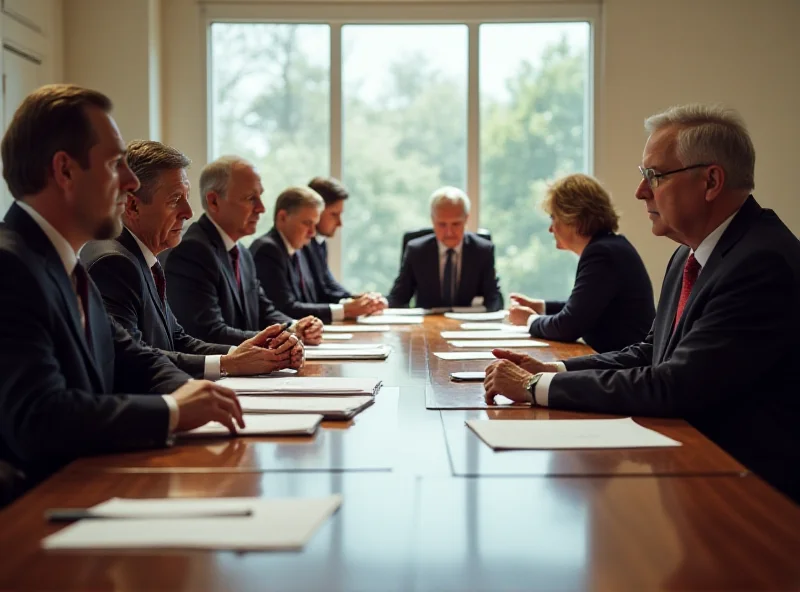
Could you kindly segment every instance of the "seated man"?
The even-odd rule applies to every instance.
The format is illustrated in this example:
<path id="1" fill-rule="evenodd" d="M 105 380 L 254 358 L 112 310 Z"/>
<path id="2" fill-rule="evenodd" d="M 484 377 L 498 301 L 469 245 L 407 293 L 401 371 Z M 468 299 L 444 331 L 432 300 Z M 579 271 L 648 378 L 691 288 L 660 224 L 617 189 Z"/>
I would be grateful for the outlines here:
<path id="1" fill-rule="evenodd" d="M 753 197 L 755 152 L 747 130 L 737 114 L 717 107 L 681 106 L 649 118 L 645 126 L 650 135 L 643 153 L 642 176 L 635 196 L 645 202 L 655 235 L 667 236 L 681 243 L 668 265 L 652 330 L 643 342 L 617 352 L 571 359 L 561 363 L 542 363 L 531 357 L 498 350 L 494 354 L 502 358 L 488 367 L 485 382 L 487 401 L 500 393 L 511 399 L 561 409 L 613 414 L 683 418 L 751 470 L 796 501 L 800 501 L 800 410 L 797 400 L 800 369 L 796 361 L 800 355 L 800 311 L 800 242 L 771 209 L 762 209 Z"/>
<path id="2" fill-rule="evenodd" d="M 465 230 L 470 208 L 469 198 L 460 190 L 453 187 L 443 187 L 434 192 L 429 200 L 434 234 L 411 240 L 406 247 L 400 271 L 388 297 L 389 307 L 406 307 L 416 293 L 416 306 L 424 308 L 447 308 L 455 306 L 471 306 L 475 297 L 482 296 L 484 305 L 489 312 L 503 309 L 503 300 L 495 270 L 494 247 L 491 242 Z"/>
<path id="3" fill-rule="evenodd" d="M 241 409 L 234 393 L 209 381 L 193 381 L 162 355 L 135 342 L 121 326 L 106 314 L 98 291 L 76 256 L 87 240 L 112 238 L 121 232 L 121 215 L 127 192 L 136 191 L 140 183 L 126 164 L 125 145 L 110 114 L 111 102 L 104 94 L 70 85 L 50 85 L 40 88 L 22 101 L 2 141 L 3 175 L 15 200 L 0 227 L 0 277 L 5 279 L 0 297 L 0 459 L 14 466 L 35 483 L 70 461 L 84 455 L 165 446 L 175 432 L 192 429 L 214 420 L 235 431 L 234 421 L 243 426 Z"/>
<path id="4" fill-rule="evenodd" d="M 309 187 L 318 193 L 326 203 L 316 227 L 316 236 L 302 250 L 311 272 L 318 296 L 322 302 L 341 303 L 348 299 L 357 299 L 360 295 L 354 295 L 338 282 L 334 277 L 328 265 L 328 258 L 327 239 L 332 238 L 338 228 L 342 226 L 342 217 L 345 202 L 349 197 L 349 193 L 342 183 L 333 177 L 316 177 L 309 182 Z M 379 303 L 382 310 L 387 304 L 386 299 L 377 293 L 370 293 L 371 298 Z"/>
<path id="5" fill-rule="evenodd" d="M 136 141 L 129 144 L 127 151 L 128 164 L 141 183 L 138 190 L 128 193 L 123 219 L 124 226 L 119 238 L 103 241 L 91 241 L 82 249 L 80 258 L 101 292 L 107 312 L 136 339 L 161 350 L 180 368 L 196 378 L 216 379 L 221 376 L 260 374 L 303 364 L 303 348 L 295 336 L 285 333 L 279 335 L 279 325 L 266 329 L 263 334 L 243 342 L 237 347 L 203 342 L 188 335 L 176 320 L 165 297 L 165 276 L 156 256 L 165 249 L 174 247 L 180 242 L 183 223 L 193 215 L 188 200 L 189 186 L 186 170 L 190 163 L 187 157 L 175 149 L 153 141 Z"/>
<path id="6" fill-rule="evenodd" d="M 256 267 L 257 275 L 267 295 L 283 313 L 294 316 L 313 314 L 327 324 L 383 310 L 383 303 L 367 294 L 355 300 L 347 300 L 343 304 L 322 302 L 308 261 L 303 250 L 314 237 L 321 212 L 324 207 L 324 201 L 314 190 L 307 187 L 290 187 L 280 194 L 275 204 L 274 227 L 250 246 Z"/>
<path id="7" fill-rule="evenodd" d="M 266 296 L 255 272 L 255 266 L 249 250 L 237 244 L 238 240 L 255 232 L 259 217 L 265 211 L 261 198 L 263 191 L 260 178 L 252 164 L 238 157 L 228 155 L 210 163 L 203 169 L 200 179 L 201 203 L 205 212 L 186 232 L 180 244 L 170 251 L 165 266 L 167 298 L 178 320 L 190 335 L 211 342 L 234 345 L 256 336 L 264 326 L 292 321 L 291 317 L 279 311 Z M 317 317 L 307 316 L 290 327 L 304 343 L 311 345 L 319 343 L 322 337 L 322 323 Z"/>

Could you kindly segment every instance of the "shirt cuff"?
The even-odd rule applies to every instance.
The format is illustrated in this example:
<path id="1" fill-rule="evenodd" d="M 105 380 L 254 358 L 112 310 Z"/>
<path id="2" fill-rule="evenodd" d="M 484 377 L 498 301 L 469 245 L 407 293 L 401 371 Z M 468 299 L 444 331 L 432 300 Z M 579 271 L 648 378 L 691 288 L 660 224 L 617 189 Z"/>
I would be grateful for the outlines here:
<path id="1" fill-rule="evenodd" d="M 332 316 L 332 321 L 336 322 L 345 320 L 344 306 L 341 304 L 329 304 Z"/>
<path id="2" fill-rule="evenodd" d="M 549 397 L 549 390 L 550 384 L 556 373 L 542 373 L 541 377 L 534 388 L 534 404 L 540 406 L 548 407 Z"/>
<path id="3" fill-rule="evenodd" d="M 528 318 L 526 324 L 528 330 L 530 330 L 531 326 L 538 315 L 535 311 Z"/>
<path id="4" fill-rule="evenodd" d="M 564 363 L 560 361 L 555 362 L 555 364 L 558 369 L 557 372 L 565 372 L 568 370 L 567 369 Z"/>
<path id="5" fill-rule="evenodd" d="M 216 380 L 220 378 L 221 370 L 221 355 L 209 355 L 205 356 L 204 371 L 204 378 L 208 380 Z"/>
<path id="6" fill-rule="evenodd" d="M 168 436 L 171 436 L 176 430 L 179 420 L 179 408 L 176 401 L 172 395 L 161 395 L 167 405 L 169 410 Z"/>
<path id="7" fill-rule="evenodd" d="M 229 350 L 228 355 L 232 355 L 234 353 L 237 348 L 237 346 L 231 346 Z"/>

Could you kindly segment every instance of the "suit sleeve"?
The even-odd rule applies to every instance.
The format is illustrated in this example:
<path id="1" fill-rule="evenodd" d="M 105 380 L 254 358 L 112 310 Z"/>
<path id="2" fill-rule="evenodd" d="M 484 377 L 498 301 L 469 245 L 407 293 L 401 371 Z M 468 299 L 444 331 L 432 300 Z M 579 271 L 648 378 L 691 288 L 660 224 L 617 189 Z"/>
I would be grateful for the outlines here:
<path id="1" fill-rule="evenodd" d="M 561 301 L 545 301 L 545 315 L 554 315 L 558 313 L 563 309 L 567 302 Z"/>
<path id="2" fill-rule="evenodd" d="M 387 298 L 390 307 L 395 308 L 403 308 L 408 306 L 416 291 L 416 279 L 412 267 L 412 250 L 407 246 L 405 250 L 400 270 L 392 288 Z"/>
<path id="3" fill-rule="evenodd" d="M 786 317 L 775 311 L 793 311 L 793 273 L 787 262 L 777 253 L 756 253 L 751 254 L 715 286 L 704 306 L 705 314 L 697 318 L 675 349 L 670 359 L 664 363 L 621 370 L 578 371 L 555 374 L 550 385 L 548 404 L 556 408 L 629 415 L 679 417 L 687 417 L 704 411 L 744 392 L 747 388 L 743 381 L 755 385 L 774 370 L 778 357 L 762 356 L 754 363 L 753 353 L 763 346 L 778 352 L 788 347 L 794 336 L 789 334 Z M 730 404 L 744 404 L 739 400 Z"/>
<path id="4" fill-rule="evenodd" d="M 178 322 L 170 309 L 167 314 L 171 316 L 175 328 L 172 335 L 175 346 L 178 351 L 201 356 L 216 355 L 225 355 L 229 353 L 231 345 L 209 343 L 193 337 L 188 334 Z"/>
<path id="5" fill-rule="evenodd" d="M 559 312 L 535 317 L 529 328 L 531 336 L 558 341 L 572 342 L 581 337 L 595 325 L 603 314 L 619 288 L 614 265 L 610 252 L 606 249 L 588 246 L 579 263 L 574 287 L 565 305 Z"/>
<path id="6" fill-rule="evenodd" d="M 288 259 L 273 243 L 266 242 L 251 250 L 255 264 L 257 276 L 266 297 L 279 311 L 293 318 L 300 318 L 311 315 L 318 317 L 326 324 L 330 324 L 333 320 L 329 304 L 309 303 L 296 299 L 289 278 Z"/>
<path id="7" fill-rule="evenodd" d="M 256 332 L 239 330 L 226 324 L 220 307 L 217 288 L 220 272 L 214 255 L 208 247 L 196 241 L 184 241 L 172 250 L 166 262 L 166 271 L 168 300 L 175 315 L 188 333 L 194 337 L 214 343 L 236 345 L 249 338 L 255 336 Z"/>
<path id="8" fill-rule="evenodd" d="M 489 313 L 503 309 L 504 303 L 500 288 L 495 266 L 495 249 L 493 244 L 490 245 L 489 263 L 482 279 L 482 294 L 484 298 L 484 305 Z"/>
<path id="9" fill-rule="evenodd" d="M 168 437 L 169 408 L 161 397 L 146 394 L 130 395 L 95 393 L 67 386 L 52 334 L 55 313 L 43 297 L 41 287 L 20 261 L 9 255 L 0 255 L 0 277 L 13 277 L 14 281 L 6 284 L 0 292 L 0 369 L 0 430 L 4 444 L 24 463 L 54 466 L 83 455 L 126 449 L 164 446 Z M 175 369 L 162 369 L 159 375 L 159 384 L 177 384 L 175 377 L 181 374 Z M 132 338 L 120 328 L 131 345 Z M 146 393 L 153 389 L 148 388 L 137 392 Z"/>
<path id="10" fill-rule="evenodd" d="M 562 361 L 568 371 L 585 370 L 600 370 L 604 369 L 619 370 L 652 365 L 654 331 L 652 327 L 650 331 L 643 342 L 631 345 L 620 351 L 593 355 L 575 357 Z"/>
<path id="11" fill-rule="evenodd" d="M 327 298 L 330 303 L 337 303 L 343 299 L 352 297 L 352 293 L 346 289 L 334 277 L 326 261 L 323 261 L 324 271 L 324 287 Z"/>

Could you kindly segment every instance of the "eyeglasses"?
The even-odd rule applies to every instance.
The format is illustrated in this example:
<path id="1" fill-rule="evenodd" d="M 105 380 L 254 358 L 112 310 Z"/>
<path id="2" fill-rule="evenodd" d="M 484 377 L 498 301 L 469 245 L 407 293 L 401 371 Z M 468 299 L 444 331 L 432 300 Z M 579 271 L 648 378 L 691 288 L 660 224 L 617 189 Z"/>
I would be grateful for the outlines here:
<path id="1" fill-rule="evenodd" d="M 638 167 L 643 177 L 648 183 L 651 189 L 657 188 L 659 183 L 659 179 L 673 174 L 693 169 L 711 166 L 710 164 L 697 164 L 661 173 L 657 173 L 653 168 L 644 168 L 641 166 Z"/>

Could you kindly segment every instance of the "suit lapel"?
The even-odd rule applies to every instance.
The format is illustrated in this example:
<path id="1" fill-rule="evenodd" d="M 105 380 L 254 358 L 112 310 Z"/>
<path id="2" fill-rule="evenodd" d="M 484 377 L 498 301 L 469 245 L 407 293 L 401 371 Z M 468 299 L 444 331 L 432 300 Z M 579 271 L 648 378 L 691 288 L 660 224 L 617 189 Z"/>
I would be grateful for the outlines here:
<path id="1" fill-rule="evenodd" d="M 238 287 L 235 274 L 231 260 L 217 229 L 208 217 L 204 213 L 198 222 L 206 233 L 212 246 L 213 246 L 223 275 L 238 307 L 243 315 L 247 318 L 247 314 L 244 306 L 242 300 L 241 292 Z M 242 265 L 241 246 L 240 247 L 240 276 L 244 286 L 244 266 Z"/>

